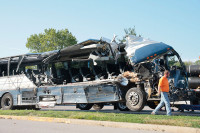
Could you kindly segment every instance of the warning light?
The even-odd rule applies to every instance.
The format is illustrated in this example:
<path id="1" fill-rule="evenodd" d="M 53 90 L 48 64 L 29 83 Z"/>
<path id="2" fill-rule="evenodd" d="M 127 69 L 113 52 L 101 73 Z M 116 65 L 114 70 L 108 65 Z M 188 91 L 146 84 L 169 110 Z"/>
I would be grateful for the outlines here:
<path id="1" fill-rule="evenodd" d="M 152 58 L 153 58 L 153 56 L 149 56 Z"/>
<path id="2" fill-rule="evenodd" d="M 157 54 L 154 54 L 154 56 L 157 56 Z"/>
<path id="3" fill-rule="evenodd" d="M 170 50 L 170 48 L 167 48 L 167 50 Z"/>
<path id="4" fill-rule="evenodd" d="M 146 58 L 149 59 L 149 57 Z"/>

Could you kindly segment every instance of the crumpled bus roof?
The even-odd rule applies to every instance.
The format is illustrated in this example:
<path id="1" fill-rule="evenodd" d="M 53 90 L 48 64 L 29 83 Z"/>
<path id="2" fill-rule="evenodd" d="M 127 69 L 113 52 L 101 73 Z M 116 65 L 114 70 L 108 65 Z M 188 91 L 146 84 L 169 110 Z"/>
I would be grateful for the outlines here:
<path id="1" fill-rule="evenodd" d="M 119 52 L 118 49 L 120 45 L 105 38 L 102 38 L 98 40 L 94 39 L 90 39 L 74 45 L 58 50 L 50 51 L 42 53 L 33 53 L 21 55 L 2 58 L 0 58 L 0 64 L 5 64 L 8 62 L 9 58 L 11 59 L 11 63 L 18 63 L 23 57 L 23 61 L 24 63 L 33 62 L 39 62 L 48 63 L 52 61 L 63 61 L 75 59 L 90 59 L 97 60 L 95 59 L 99 56 L 100 60 L 104 60 L 103 56 L 104 57 L 108 56 L 108 58 L 104 59 L 109 60 L 109 55 L 116 56 L 117 58 Z M 123 46 L 126 52 L 125 56 L 127 56 L 130 60 L 133 65 L 149 60 L 151 60 L 173 49 L 172 47 L 166 44 L 161 42 L 157 42 L 149 39 L 146 39 L 142 37 L 137 37 L 131 35 L 127 37 L 127 41 L 126 42 Z M 105 54 L 103 53 L 97 53 L 92 59 L 91 53 L 98 50 L 99 49 L 103 49 L 99 51 L 101 52 L 105 52 Z M 108 43 L 110 47 L 105 47 Z M 107 53 L 108 50 L 112 54 Z M 104 48 L 108 48 L 107 50 Z M 117 59 L 116 57 L 115 60 Z"/>
<path id="2" fill-rule="evenodd" d="M 93 44 L 98 44 L 96 43 L 100 42 L 100 40 L 93 39 L 89 39 L 89 40 L 84 41 L 75 45 L 70 46 L 62 49 L 60 51 L 60 56 L 63 57 L 70 57 L 68 58 L 72 57 L 77 56 L 75 57 L 80 56 L 82 56 L 86 54 L 87 56 L 91 51 L 95 51 L 93 50 L 97 48 L 95 48 L 91 47 L 93 48 L 82 49 L 83 47 Z"/>

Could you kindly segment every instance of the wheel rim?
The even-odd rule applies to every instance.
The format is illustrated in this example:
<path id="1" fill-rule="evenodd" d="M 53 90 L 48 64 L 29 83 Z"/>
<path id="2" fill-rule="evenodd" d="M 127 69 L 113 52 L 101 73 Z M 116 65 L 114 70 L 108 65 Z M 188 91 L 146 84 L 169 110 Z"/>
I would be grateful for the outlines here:
<path id="1" fill-rule="evenodd" d="M 11 100 L 8 98 L 6 98 L 4 104 L 6 106 L 10 106 L 11 104 Z"/>
<path id="2" fill-rule="evenodd" d="M 118 106 L 122 109 L 126 109 L 127 108 L 126 103 L 118 103 Z"/>
<path id="3" fill-rule="evenodd" d="M 131 92 L 128 96 L 128 100 L 130 104 L 134 106 L 138 104 L 139 100 L 139 95 L 136 93 L 135 92 Z"/>

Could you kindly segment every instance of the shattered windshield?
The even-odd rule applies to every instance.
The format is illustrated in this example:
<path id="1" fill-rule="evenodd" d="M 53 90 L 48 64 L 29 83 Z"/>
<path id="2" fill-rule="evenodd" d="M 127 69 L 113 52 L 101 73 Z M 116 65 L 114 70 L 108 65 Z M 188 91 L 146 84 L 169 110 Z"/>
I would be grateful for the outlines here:
<path id="1" fill-rule="evenodd" d="M 168 64 L 168 65 L 171 69 L 172 66 L 181 67 L 181 65 L 176 55 L 171 56 L 173 55 L 169 56 L 167 56 Z"/>

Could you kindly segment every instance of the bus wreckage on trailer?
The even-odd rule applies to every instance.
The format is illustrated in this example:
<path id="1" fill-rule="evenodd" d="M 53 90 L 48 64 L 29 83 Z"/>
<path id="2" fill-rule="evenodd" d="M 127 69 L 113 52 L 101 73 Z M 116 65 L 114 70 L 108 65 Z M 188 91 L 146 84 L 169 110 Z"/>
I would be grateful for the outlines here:
<path id="1" fill-rule="evenodd" d="M 159 102 L 160 97 L 156 95 L 158 91 L 158 83 L 159 79 L 163 74 L 164 70 L 169 70 L 171 74 L 169 79 L 170 87 L 170 102 L 183 101 L 190 101 L 191 104 L 199 104 L 200 100 L 200 94 L 198 90 L 199 85 L 199 81 L 195 82 L 188 80 L 188 74 L 196 72 L 200 75 L 200 67 L 192 67 L 189 73 L 177 52 L 170 46 L 161 42 L 154 41 L 140 37 L 128 36 L 126 43 L 118 44 L 114 39 L 111 41 L 107 39 L 103 38 L 96 40 L 91 39 L 75 45 L 59 50 L 40 53 L 36 53 L 0 58 L 0 86 L 1 108 L 4 109 L 10 109 L 24 107 L 36 108 L 49 107 L 54 107 L 55 105 L 72 104 L 76 104 L 79 109 L 87 110 L 94 106 L 98 109 L 101 109 L 105 103 L 113 103 L 121 110 L 141 111 L 144 107 L 146 105 L 154 109 Z"/>

